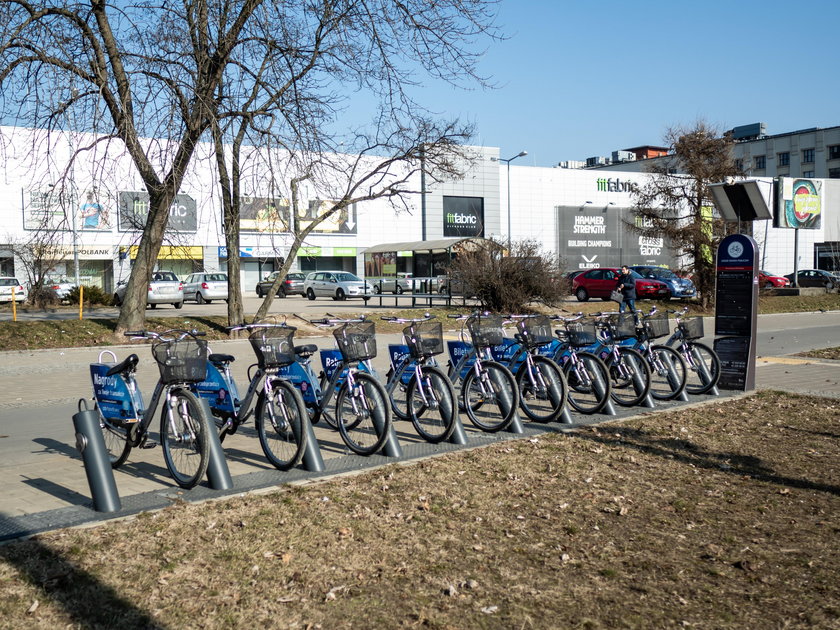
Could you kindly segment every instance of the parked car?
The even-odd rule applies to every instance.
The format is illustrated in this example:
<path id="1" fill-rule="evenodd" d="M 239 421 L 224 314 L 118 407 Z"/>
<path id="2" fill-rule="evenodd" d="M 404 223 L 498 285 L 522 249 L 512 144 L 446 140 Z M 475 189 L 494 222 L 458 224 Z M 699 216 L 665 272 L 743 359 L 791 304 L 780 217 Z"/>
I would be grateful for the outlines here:
<path id="1" fill-rule="evenodd" d="M 306 276 L 302 273 L 294 272 L 286 275 L 278 288 L 277 297 L 285 297 L 289 295 L 297 294 L 305 296 L 304 283 Z M 262 298 L 267 295 L 276 278 L 279 274 L 279 270 L 271 273 L 263 280 L 258 283 L 256 287 L 257 296 Z"/>
<path id="2" fill-rule="evenodd" d="M 798 270 L 798 287 L 822 287 L 829 290 L 837 288 L 840 284 L 835 276 L 828 271 L 817 269 L 812 269 L 808 270 Z M 792 273 L 785 276 L 793 285 L 794 274 Z"/>
<path id="3" fill-rule="evenodd" d="M 67 299 L 70 292 L 74 287 L 74 283 L 64 278 L 57 279 L 55 278 L 46 278 L 42 286 L 50 289 L 54 292 L 57 299 L 62 300 Z"/>
<path id="4" fill-rule="evenodd" d="M 697 293 L 696 288 L 691 279 L 681 277 L 671 270 L 665 267 L 649 265 L 636 265 L 629 268 L 639 273 L 644 278 L 659 280 L 667 285 L 671 293 L 672 297 L 685 299 L 695 297 Z"/>
<path id="5" fill-rule="evenodd" d="M 577 275 L 572 282 L 573 293 L 579 301 L 584 302 L 591 298 L 600 298 L 606 301 L 610 300 L 610 293 L 616 288 L 620 272 L 619 268 L 594 268 Z M 655 279 L 643 277 L 632 269 L 628 272 L 635 280 L 637 299 L 670 299 L 671 293 L 668 287 L 665 283 Z"/>
<path id="6" fill-rule="evenodd" d="M 214 300 L 228 300 L 228 278 L 227 274 L 219 272 L 212 273 L 202 272 L 192 274 L 186 279 L 183 285 L 184 300 L 193 300 L 199 304 L 211 303 Z"/>
<path id="7" fill-rule="evenodd" d="M 28 292 L 16 277 L 0 277 L 0 302 L 11 302 L 13 298 L 15 302 L 24 302 L 28 296 Z M 14 298 L 13 297 L 13 288 L 14 290 Z"/>
<path id="8" fill-rule="evenodd" d="M 366 302 L 370 299 L 373 289 L 372 285 L 359 278 L 355 274 L 344 271 L 319 271 L 308 274 L 304 283 L 304 289 L 308 299 L 313 300 L 317 297 L 330 297 L 335 300 L 343 300 L 349 297 L 360 297 Z"/>
<path id="9" fill-rule="evenodd" d="M 408 272 L 398 272 L 395 277 L 384 277 L 373 280 L 373 291 L 378 294 L 387 292 L 391 292 L 397 294 L 401 294 L 407 291 L 411 291 L 413 287 L 412 280 L 413 274 Z"/>
<path id="10" fill-rule="evenodd" d="M 758 271 L 759 283 L 759 287 L 764 288 L 773 288 L 790 286 L 791 282 L 787 277 L 779 276 L 763 270 Z"/>
<path id="11" fill-rule="evenodd" d="M 177 310 L 183 307 L 184 299 L 183 284 L 172 271 L 155 271 L 152 275 L 148 288 L 147 304 L 154 309 L 159 304 L 172 304 Z M 123 302 L 127 286 L 127 281 L 120 281 L 117 285 L 114 296 L 114 306 L 120 306 Z"/>

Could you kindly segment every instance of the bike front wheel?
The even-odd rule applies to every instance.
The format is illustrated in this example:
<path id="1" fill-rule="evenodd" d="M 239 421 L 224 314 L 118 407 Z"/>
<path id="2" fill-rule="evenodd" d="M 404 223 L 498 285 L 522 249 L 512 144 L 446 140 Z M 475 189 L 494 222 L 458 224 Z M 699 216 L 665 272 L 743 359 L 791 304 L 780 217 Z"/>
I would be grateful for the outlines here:
<path id="1" fill-rule="evenodd" d="M 611 381 L 611 398 L 618 404 L 626 407 L 638 405 L 644 400 L 650 391 L 651 383 L 651 373 L 646 361 L 638 351 L 630 348 L 619 347 L 617 359 L 611 358 L 608 364 Z"/>
<path id="2" fill-rule="evenodd" d="M 510 427 L 519 402 L 519 393 L 514 376 L 506 367 L 494 361 L 482 361 L 479 373 L 474 369 L 470 369 L 462 383 L 462 396 L 464 408 L 471 422 L 477 427 L 486 432 L 496 432 Z"/>
<path id="3" fill-rule="evenodd" d="M 563 369 L 568 385 L 568 402 L 576 411 L 586 414 L 592 414 L 600 412 L 606 405 L 610 397 L 610 382 L 609 375 L 606 365 L 596 356 L 587 352 L 579 352 L 575 354 L 578 361 L 574 361 L 570 356 L 565 363 Z"/>
<path id="4" fill-rule="evenodd" d="M 662 345 L 655 345 L 650 348 L 647 358 L 651 373 L 651 386 L 650 393 L 656 400 L 672 400 L 682 393 L 686 385 L 687 373 L 686 364 L 681 355 L 672 348 Z"/>
<path id="5" fill-rule="evenodd" d="M 279 470 L 288 470 L 299 464 L 302 459 L 307 445 L 304 419 L 308 414 L 300 392 L 290 383 L 280 380 L 274 380 L 269 394 L 261 393 L 257 403 L 255 425 L 261 446 L 268 461 Z"/>
<path id="6" fill-rule="evenodd" d="M 108 420 L 103 417 L 96 403 L 94 406 L 99 416 L 99 423 L 112 469 L 116 469 L 126 461 L 132 448 L 129 438 L 129 432 L 127 427 L 123 422 Z"/>
<path id="7" fill-rule="evenodd" d="M 214 426 L 207 417 L 197 397 L 187 389 L 173 389 L 164 400 L 164 407 L 161 414 L 160 439 L 166 465 L 175 482 L 183 488 L 191 488 L 198 484 L 207 471 L 210 456 L 209 433 Z"/>
<path id="8" fill-rule="evenodd" d="M 379 382 L 367 373 L 359 372 L 353 375 L 353 384 L 351 388 L 349 376 L 343 383 L 337 397 L 336 406 L 336 419 L 340 435 L 349 449 L 360 455 L 372 455 L 381 449 L 388 437 L 392 420 L 387 394 Z"/>
<path id="9" fill-rule="evenodd" d="M 393 367 L 392 371 L 387 374 L 387 379 L 397 379 L 392 388 L 389 385 L 389 396 L 393 414 L 400 420 L 409 420 L 408 405 L 408 397 L 409 382 L 406 380 L 405 371 L 398 376 L 393 374 Z M 413 368 L 409 371 L 413 375 Z"/>
<path id="10" fill-rule="evenodd" d="M 710 348 L 704 344 L 696 342 L 688 342 L 681 345 L 681 353 L 688 368 L 687 382 L 685 388 L 686 392 L 697 395 L 706 393 L 718 384 L 720 376 L 720 361 L 718 355 Z"/>
<path id="11" fill-rule="evenodd" d="M 562 372 L 556 363 L 543 356 L 533 356 L 533 371 L 529 370 L 528 361 L 524 362 L 516 374 L 516 378 L 520 399 L 520 407 L 528 418 L 536 422 L 549 422 L 554 421 L 560 416 L 567 399 L 568 386 Z"/>
<path id="12" fill-rule="evenodd" d="M 421 367 L 421 381 L 413 377 L 408 386 L 407 397 L 409 417 L 418 434 L 429 443 L 438 443 L 449 438 L 454 430 L 457 410 L 454 388 L 444 373 L 438 368 L 429 365 Z"/>

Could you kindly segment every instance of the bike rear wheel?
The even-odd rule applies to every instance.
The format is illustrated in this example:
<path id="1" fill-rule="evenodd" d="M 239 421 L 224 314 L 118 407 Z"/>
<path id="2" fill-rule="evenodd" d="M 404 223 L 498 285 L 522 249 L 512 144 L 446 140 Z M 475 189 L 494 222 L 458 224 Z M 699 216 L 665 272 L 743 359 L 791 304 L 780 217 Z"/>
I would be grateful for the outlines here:
<path id="1" fill-rule="evenodd" d="M 520 407 L 528 418 L 536 422 L 550 422 L 556 420 L 560 415 L 567 400 L 568 386 L 561 370 L 554 362 L 543 356 L 532 356 L 534 369 L 530 375 L 527 361 L 522 364 L 516 375 L 517 386 L 520 396 Z"/>
<path id="2" fill-rule="evenodd" d="M 687 342 L 681 345 L 681 353 L 688 368 L 688 373 L 685 391 L 694 395 L 704 394 L 716 386 L 720 377 L 720 363 L 719 358 L 713 350 L 704 344 L 696 342 Z"/>
<path id="3" fill-rule="evenodd" d="M 618 404 L 626 407 L 638 405 L 644 400 L 650 391 L 651 383 L 651 373 L 646 360 L 638 351 L 630 348 L 619 347 L 617 361 L 611 354 L 608 364 L 611 381 L 611 398 Z"/>
<path id="4" fill-rule="evenodd" d="M 650 393 L 656 400 L 670 400 L 675 398 L 683 392 L 686 384 L 687 370 L 685 362 L 680 354 L 671 347 L 660 345 L 655 345 L 650 348 L 647 358 L 651 373 L 651 386 Z"/>
<path id="5" fill-rule="evenodd" d="M 606 405 L 610 398 L 610 382 L 609 375 L 606 365 L 596 356 L 587 352 L 579 352 L 575 354 L 578 360 L 574 363 L 570 357 L 565 363 L 563 369 L 568 385 L 568 402 L 576 411 L 586 414 L 592 414 L 600 412 Z"/>
<path id="6" fill-rule="evenodd" d="M 206 473 L 209 462 L 209 433 L 215 426 L 207 417 L 197 397 L 187 389 L 170 389 L 171 405 L 165 397 L 161 415 L 160 438 L 164 459 L 169 472 L 178 485 L 184 488 L 193 488 Z"/>
<path id="7" fill-rule="evenodd" d="M 126 461 L 132 448 L 131 442 L 129 440 L 129 431 L 127 427 L 124 423 L 105 419 L 99 410 L 98 405 L 93 404 L 99 416 L 99 423 L 112 469 L 116 469 Z"/>
<path id="8" fill-rule="evenodd" d="M 354 383 L 351 390 L 349 377 L 345 379 L 338 394 L 336 405 L 336 419 L 341 437 L 350 450 L 360 455 L 371 455 L 380 450 L 388 437 L 392 420 L 386 392 L 380 383 L 367 373 L 358 372 L 353 375 Z"/>
<path id="9" fill-rule="evenodd" d="M 288 470 L 299 464 L 303 457 L 307 443 L 303 420 L 308 414 L 301 395 L 296 388 L 286 381 L 276 380 L 272 384 L 271 400 L 265 393 L 261 393 L 257 403 L 255 425 L 262 450 L 270 463 L 280 470 Z"/>
<path id="10" fill-rule="evenodd" d="M 469 371 L 463 380 L 461 393 L 465 410 L 471 422 L 477 427 L 487 432 L 497 432 L 510 426 L 519 403 L 519 393 L 514 376 L 506 367 L 494 361 L 482 361 L 478 378 L 474 368 Z"/>
<path id="11" fill-rule="evenodd" d="M 421 381 L 412 378 L 408 386 L 407 396 L 409 416 L 413 425 L 420 436 L 427 441 L 433 443 L 438 443 L 449 438 L 454 430 L 457 410 L 454 388 L 444 373 L 438 368 L 429 365 L 421 367 Z"/>

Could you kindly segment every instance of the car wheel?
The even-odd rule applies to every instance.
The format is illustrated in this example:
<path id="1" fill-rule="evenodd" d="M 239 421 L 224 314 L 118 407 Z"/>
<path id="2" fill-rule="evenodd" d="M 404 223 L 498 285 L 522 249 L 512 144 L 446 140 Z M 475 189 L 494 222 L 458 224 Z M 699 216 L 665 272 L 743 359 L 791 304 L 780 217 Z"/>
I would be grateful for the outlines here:
<path id="1" fill-rule="evenodd" d="M 774 284 L 773 283 L 768 281 L 765 285 L 765 288 L 770 289 L 774 288 Z"/>
<path id="2" fill-rule="evenodd" d="M 336 298 L 337 300 L 342 301 L 346 299 L 346 296 L 344 291 L 340 288 L 336 290 Z"/>
<path id="3" fill-rule="evenodd" d="M 395 293 L 399 295 L 403 294 L 404 290 L 402 286 L 401 285 L 397 285 L 395 291 Z"/>
<path id="4" fill-rule="evenodd" d="M 311 301 L 315 300 L 315 296 L 314 291 L 310 288 L 309 288 L 306 293 L 307 298 Z"/>
<path id="5" fill-rule="evenodd" d="M 198 292 L 197 291 L 195 300 L 197 304 L 202 304 L 209 303 L 209 300 L 206 300 L 200 292 Z"/>
<path id="6" fill-rule="evenodd" d="M 589 297 L 588 293 L 585 288 L 579 287 L 575 294 L 578 301 L 583 302 L 588 301 Z"/>
<path id="7" fill-rule="evenodd" d="M 368 297 L 364 297 L 362 298 L 364 303 L 367 303 L 368 302 L 370 298 Z"/>
<path id="8" fill-rule="evenodd" d="M 278 288 L 277 297 L 284 298 L 286 297 L 286 294 L 285 290 L 281 287 L 279 290 Z"/>
<path id="9" fill-rule="evenodd" d="M 182 308 L 184 303 L 183 304 L 183 301 L 178 303 L 173 303 L 173 305 L 175 308 L 176 309 L 180 309 Z"/>
<path id="10" fill-rule="evenodd" d="M 373 290 L 375 294 L 380 294 L 381 292 L 381 286 L 376 284 L 373 286 Z"/>
<path id="11" fill-rule="evenodd" d="M 256 288 L 256 293 L 259 298 L 263 298 L 264 296 L 264 295 L 260 287 L 258 285 Z"/>
<path id="12" fill-rule="evenodd" d="M 156 309 L 157 304 L 153 303 L 148 305 L 151 309 Z"/>
<path id="13" fill-rule="evenodd" d="M 117 307 L 119 307 L 122 305 L 122 301 L 118 295 L 114 293 L 113 300 L 113 305 Z"/>

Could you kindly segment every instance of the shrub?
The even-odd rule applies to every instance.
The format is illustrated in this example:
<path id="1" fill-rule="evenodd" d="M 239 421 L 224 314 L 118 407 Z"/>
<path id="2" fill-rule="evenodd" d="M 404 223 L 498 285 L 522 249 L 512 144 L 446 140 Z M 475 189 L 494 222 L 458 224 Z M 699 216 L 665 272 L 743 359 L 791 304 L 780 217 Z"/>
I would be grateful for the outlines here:
<path id="1" fill-rule="evenodd" d="M 85 305 L 104 305 L 108 306 L 112 305 L 112 296 L 96 286 L 85 286 L 83 294 Z M 72 304 L 79 304 L 80 287 L 73 287 L 68 294 L 66 299 Z"/>

